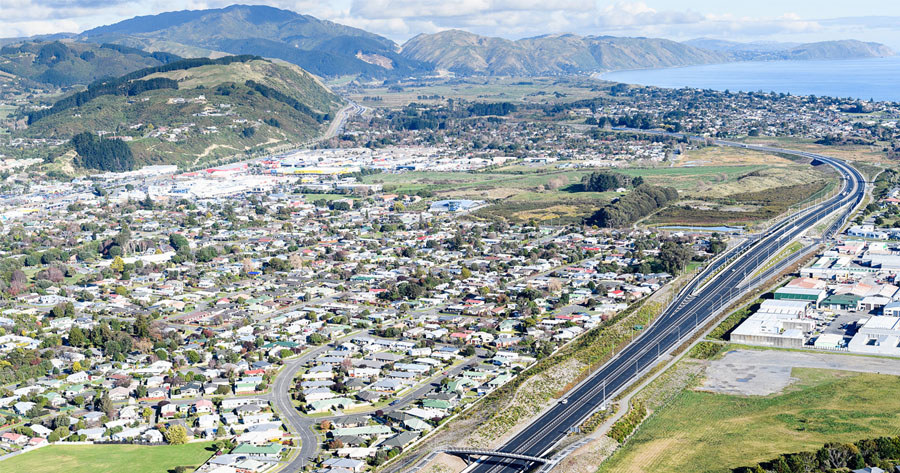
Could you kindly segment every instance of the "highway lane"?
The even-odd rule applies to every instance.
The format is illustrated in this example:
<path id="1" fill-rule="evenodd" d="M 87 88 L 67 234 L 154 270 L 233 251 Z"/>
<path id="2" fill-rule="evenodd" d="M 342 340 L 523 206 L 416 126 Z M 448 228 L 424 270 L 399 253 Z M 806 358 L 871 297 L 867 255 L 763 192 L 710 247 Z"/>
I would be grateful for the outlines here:
<path id="1" fill-rule="evenodd" d="M 717 140 L 718 145 L 795 155 L 818 160 L 834 167 L 843 176 L 841 193 L 810 209 L 801 211 L 781 221 L 759 237 L 743 243 L 709 266 L 676 297 L 664 313 L 639 336 L 611 360 L 569 393 L 558 403 L 506 443 L 499 450 L 543 457 L 585 419 L 607 401 L 639 378 L 641 373 L 706 322 L 718 310 L 751 288 L 743 281 L 791 241 L 829 215 L 846 206 L 844 217 L 829 226 L 822 239 L 832 236 L 843 224 L 852 209 L 859 205 L 865 194 L 864 178 L 854 168 L 837 159 L 811 153 L 761 146 L 754 146 Z M 508 473 L 530 469 L 532 464 L 522 461 L 488 458 L 471 468 L 476 473 Z"/>

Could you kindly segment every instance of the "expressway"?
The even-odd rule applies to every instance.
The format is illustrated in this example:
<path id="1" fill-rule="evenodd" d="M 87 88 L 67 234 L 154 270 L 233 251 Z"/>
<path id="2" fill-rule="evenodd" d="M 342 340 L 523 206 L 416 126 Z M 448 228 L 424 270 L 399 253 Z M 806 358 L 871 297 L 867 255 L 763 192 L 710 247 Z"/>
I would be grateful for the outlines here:
<path id="1" fill-rule="evenodd" d="M 497 450 L 537 457 L 545 456 L 590 415 L 623 390 L 639 379 L 646 370 L 689 337 L 719 311 L 751 288 L 744 280 L 787 244 L 840 209 L 843 216 L 828 227 L 821 238 L 827 238 L 835 234 L 846 221 L 852 210 L 862 202 L 865 194 L 865 180 L 857 170 L 840 160 L 812 153 L 716 140 L 716 145 L 792 155 L 813 159 L 833 167 L 842 175 L 842 189 L 836 195 L 810 208 L 798 212 L 773 225 L 769 230 L 731 249 L 711 264 L 675 297 L 664 313 L 618 354 L 567 394 L 556 404 Z M 474 473 L 509 473 L 528 470 L 534 466 L 533 462 L 497 457 L 484 457 L 470 469 Z"/>

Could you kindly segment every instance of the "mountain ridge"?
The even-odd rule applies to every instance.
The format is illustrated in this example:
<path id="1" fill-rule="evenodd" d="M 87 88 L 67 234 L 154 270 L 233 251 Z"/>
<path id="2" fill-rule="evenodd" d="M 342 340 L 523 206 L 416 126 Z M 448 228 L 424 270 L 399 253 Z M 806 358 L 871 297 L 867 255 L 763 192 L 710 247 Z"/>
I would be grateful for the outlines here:
<path id="1" fill-rule="evenodd" d="M 82 43 L 112 43 L 150 51 L 166 51 L 184 57 L 236 55 L 253 55 L 287 61 L 321 77 L 355 76 L 362 79 L 390 80 L 448 71 L 460 75 L 529 76 L 603 72 L 627 69 L 660 68 L 739 61 L 843 59 L 894 55 L 893 51 L 881 44 L 849 40 L 827 41 L 806 44 L 764 42 L 748 43 L 702 38 L 680 42 L 660 38 L 581 35 L 570 33 L 547 34 L 513 40 L 479 35 L 461 30 L 447 30 L 430 34 L 419 34 L 400 45 L 387 38 L 371 32 L 288 10 L 267 6 L 238 4 L 216 9 L 174 11 L 136 17 L 91 29 L 75 35 L 59 34 Z"/>
<path id="2" fill-rule="evenodd" d="M 370 32 L 287 10 L 257 5 L 232 5 L 224 8 L 201 10 L 187 10 L 137 17 L 117 23 L 88 30 L 76 36 L 81 41 L 122 43 L 132 46 L 142 45 L 159 47 L 161 41 L 170 42 L 170 48 L 176 45 L 234 54 L 251 54 L 289 61 L 312 73 L 324 76 L 335 76 L 351 74 L 376 77 L 391 75 L 390 69 L 401 73 L 410 73 L 422 70 L 420 65 L 405 59 L 396 54 L 397 45 L 391 40 Z M 391 63 L 391 69 L 378 66 L 357 57 L 359 54 L 380 56 Z"/>

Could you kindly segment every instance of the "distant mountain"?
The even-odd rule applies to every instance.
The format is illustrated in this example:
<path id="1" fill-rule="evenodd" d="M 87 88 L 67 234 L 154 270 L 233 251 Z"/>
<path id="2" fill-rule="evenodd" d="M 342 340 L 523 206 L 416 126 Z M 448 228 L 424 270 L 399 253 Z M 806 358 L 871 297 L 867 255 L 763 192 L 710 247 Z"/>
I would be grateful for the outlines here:
<path id="1" fill-rule="evenodd" d="M 4 46 L 9 44 L 20 43 L 28 41 L 35 42 L 45 42 L 71 39 L 77 35 L 74 33 L 54 33 L 56 34 L 37 35 L 29 37 L 18 37 L 0 38 L 0 46 Z"/>
<path id="2" fill-rule="evenodd" d="M 895 55 L 895 52 L 883 44 L 871 42 L 864 42 L 853 40 L 842 40 L 840 41 L 829 41 L 804 44 L 790 49 L 783 52 L 786 59 L 807 60 L 830 59 L 849 59 L 879 57 L 887 57 Z"/>
<path id="3" fill-rule="evenodd" d="M 450 71 L 458 74 L 525 75 L 555 74 L 623 69 L 654 68 L 721 62 L 727 61 L 729 56 L 722 53 L 701 49 L 665 39 L 611 37 L 607 36 L 549 35 L 512 41 L 500 38 L 486 37 L 459 30 L 451 30 L 433 34 L 421 34 L 409 40 L 402 46 L 401 55 L 409 59 L 426 62 L 437 69 Z"/>
<path id="4" fill-rule="evenodd" d="M 94 83 L 86 90 L 62 98 L 50 108 L 36 109 L 28 113 L 29 126 L 16 134 L 23 136 L 67 140 L 83 132 L 100 132 L 122 138 L 133 152 L 136 164 L 177 164 L 183 167 L 196 166 L 220 158 L 242 154 L 249 150 L 282 146 L 295 146 L 323 133 L 343 101 L 309 73 L 294 65 L 274 62 L 254 56 L 230 56 L 219 59 L 188 59 L 133 72 L 119 78 Z M 83 163 L 76 156 L 73 164 Z"/>
<path id="5" fill-rule="evenodd" d="M 289 11 L 266 6 L 233 5 L 222 9 L 180 11 L 137 17 L 114 24 L 86 31 L 77 37 L 82 41 L 116 43 L 152 50 L 176 51 L 181 54 L 189 52 L 248 54 L 280 59 L 296 64 L 308 71 L 321 76 L 359 75 L 375 77 L 409 74 L 423 70 L 424 65 L 398 55 L 393 41 L 372 33 Z"/>
<path id="6" fill-rule="evenodd" d="M 844 40 L 810 43 L 755 42 L 745 43 L 705 38 L 684 41 L 686 45 L 729 54 L 736 60 L 806 60 L 851 59 L 894 56 L 895 52 L 883 44 L 853 40 Z"/>
<path id="7" fill-rule="evenodd" d="M 79 42 L 116 44 L 147 51 L 164 51 L 183 57 L 217 57 L 249 54 L 291 62 L 314 74 L 325 77 L 351 75 L 365 78 L 392 79 L 433 73 L 439 69 L 462 75 L 498 75 L 519 76 L 564 74 L 629 69 L 660 68 L 744 60 L 815 59 L 838 59 L 888 56 L 894 53 L 884 45 L 850 40 L 803 44 L 767 42 L 743 43 L 703 38 L 681 43 L 663 39 L 637 37 L 585 36 L 570 34 L 547 35 L 516 40 L 482 36 L 458 30 L 415 36 L 400 47 L 389 39 L 363 30 L 268 6 L 234 5 L 217 9 L 177 11 L 135 18 L 89 30 L 75 36 L 65 33 L 44 38 L 71 38 Z M 21 73 L 33 78 L 45 73 L 56 82 L 77 82 L 88 76 L 116 75 L 109 65 L 97 65 L 94 72 L 84 71 L 87 66 L 65 65 L 59 74 L 38 68 Z M 123 63 L 118 73 L 136 68 Z M 11 40 L 0 40 L 1 45 Z"/>
<path id="8" fill-rule="evenodd" d="M 134 70 L 168 63 L 181 58 L 173 54 L 161 52 L 152 53 L 119 45 L 107 44 L 101 45 L 84 43 L 52 41 L 40 42 L 28 41 L 8 44 L 0 48 L 0 70 L 32 81 L 57 86 L 85 85 L 98 79 L 119 76 Z"/>
<path id="9" fill-rule="evenodd" d="M 802 43 L 768 41 L 742 42 L 737 42 L 733 41 L 708 38 L 698 38 L 682 42 L 685 44 L 695 47 L 714 51 L 727 52 L 745 51 L 766 52 L 770 52 L 787 50 L 801 45 Z"/>

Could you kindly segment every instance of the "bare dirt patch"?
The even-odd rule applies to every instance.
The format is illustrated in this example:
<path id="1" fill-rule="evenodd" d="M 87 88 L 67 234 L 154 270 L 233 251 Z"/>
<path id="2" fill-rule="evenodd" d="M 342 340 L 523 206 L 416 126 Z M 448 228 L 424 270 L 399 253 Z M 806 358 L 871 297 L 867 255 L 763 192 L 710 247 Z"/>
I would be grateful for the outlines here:
<path id="1" fill-rule="evenodd" d="M 618 445 L 616 441 L 606 436 L 602 436 L 587 443 L 577 449 L 559 463 L 552 471 L 556 473 L 593 473 L 597 470 L 597 465 L 614 452 Z"/>
<path id="2" fill-rule="evenodd" d="M 419 471 L 423 473 L 459 473 L 467 467 L 465 461 L 458 457 L 444 453 L 439 453 Z"/>
<path id="3" fill-rule="evenodd" d="M 796 352 L 790 351 L 738 349 L 727 352 L 721 359 L 710 362 L 706 370 L 706 378 L 699 390 L 732 395 L 763 396 L 782 392 L 797 380 L 791 375 L 793 368 L 815 368 L 833 370 L 900 375 L 900 362 L 894 359 L 878 358 L 818 352 Z"/>

